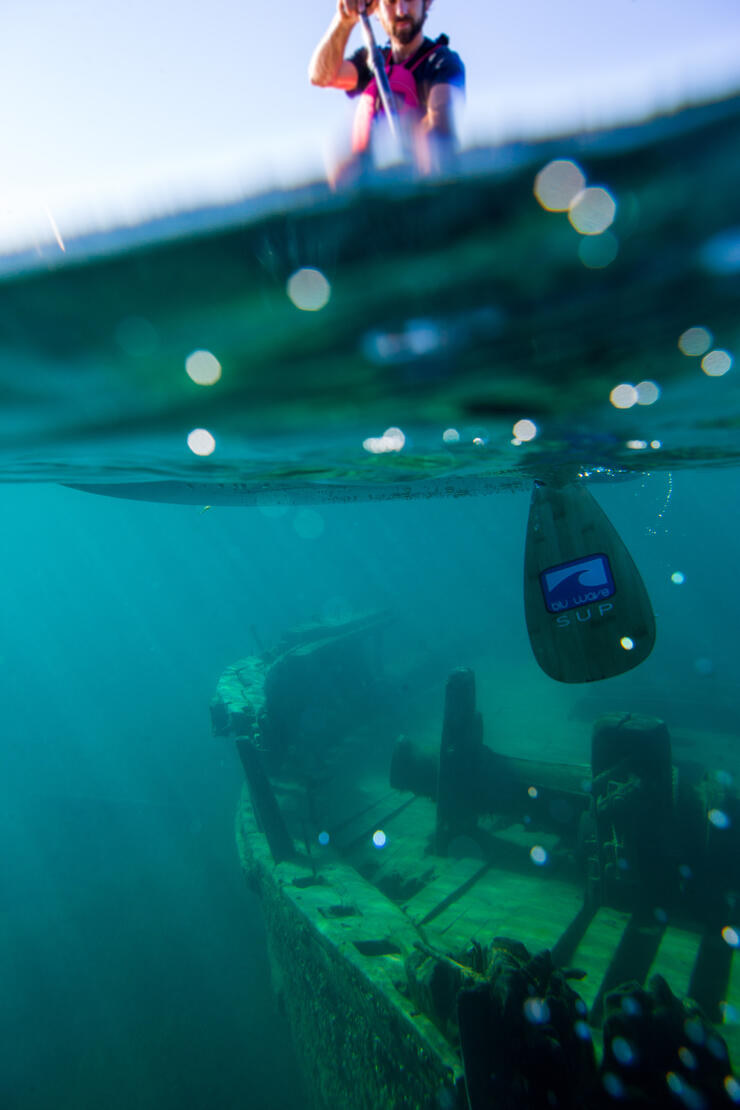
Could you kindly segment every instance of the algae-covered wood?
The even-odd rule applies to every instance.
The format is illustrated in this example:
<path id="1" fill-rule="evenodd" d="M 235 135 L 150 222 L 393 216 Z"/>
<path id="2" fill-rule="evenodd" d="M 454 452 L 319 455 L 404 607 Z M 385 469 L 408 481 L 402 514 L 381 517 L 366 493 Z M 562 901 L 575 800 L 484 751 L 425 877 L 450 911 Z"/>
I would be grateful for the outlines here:
<path id="1" fill-rule="evenodd" d="M 314 759 L 293 751 L 295 738 L 271 730 L 271 703 L 305 664 L 312 681 L 299 681 L 300 698 L 283 700 L 282 725 L 293 719 L 284 706 L 303 706 L 311 692 L 332 704 L 331 683 L 315 680 L 319 656 L 329 669 L 340 666 L 348 638 L 338 628 L 336 637 L 311 631 L 306 652 L 295 639 L 288 642 L 291 667 L 262 668 L 246 660 L 230 671 L 218 690 L 234 700 L 214 713 L 214 725 L 225 720 L 273 771 L 268 777 L 290 841 L 290 851 L 278 859 L 260 825 L 253 787 L 244 793 L 238 814 L 237 833 L 242 862 L 264 908 L 274 977 L 316 1110 L 383 1110 L 387 1107 L 458 1108 L 464 1106 L 463 1055 L 480 1077 L 490 1064 L 469 1054 L 485 1052 L 486 1036 L 461 1044 L 473 1032 L 459 1023 L 456 999 L 469 999 L 468 1018 L 482 990 L 494 1037 L 497 991 L 508 981 L 528 997 L 579 999 L 575 1015 L 599 1047 L 602 1021 L 615 1022 L 611 991 L 657 982 L 648 1004 L 683 1005 L 661 985 L 663 976 L 678 997 L 702 988 L 701 1006 L 734 1048 L 740 997 L 736 954 L 728 944 L 718 951 L 710 925 L 697 919 L 696 902 L 662 908 L 638 884 L 594 883 L 591 871 L 620 865 L 622 805 L 641 798 L 633 785 L 655 765 L 665 781 L 671 748 L 663 723 L 624 714 L 607 720 L 609 744 L 603 744 L 604 720 L 593 726 L 600 760 L 597 774 L 580 763 L 569 770 L 497 757 L 484 743 L 470 672 L 454 671 L 446 723 L 454 719 L 456 689 L 465 692 L 472 739 L 480 758 L 453 766 L 458 794 L 447 806 L 442 845 L 438 808 L 421 761 L 420 793 L 389 786 L 393 751 L 417 756 L 425 746 L 398 745 L 382 711 L 368 717 L 365 680 L 344 688 L 344 738 L 337 744 L 334 715 L 328 744 L 310 737 Z M 690 820 L 700 829 L 705 793 L 716 804 L 718 783 L 708 787 L 691 772 L 701 791 L 687 796 Z M 466 812 L 464 786 L 482 767 L 503 780 L 486 796 L 480 775 Z M 641 759 L 634 766 L 612 756 L 624 752 L 624 727 Z M 453 764 L 461 735 L 443 733 Z M 378 631 L 373 621 L 358 626 L 357 635 Z M 575 991 L 566 985 L 566 968 L 574 969 Z M 608 840 L 606 856 L 597 835 L 604 827 Z M 278 735 L 278 760 L 268 746 Z M 646 749 L 658 735 L 661 749 Z M 609 905 L 605 892 L 622 900 Z M 598 1075 L 598 1054 L 589 1074 Z"/>
<path id="2" fill-rule="evenodd" d="M 401 910 L 345 863 L 324 861 L 315 873 L 306 860 L 274 865 L 256 823 L 245 791 L 237 816 L 237 838 L 242 864 L 261 901 L 266 923 L 273 978 L 288 1020 L 315 1110 L 339 1110 L 350 1106 L 362 1110 L 436 1108 L 443 1106 L 456 1110 L 462 1107 L 460 1056 L 423 1014 L 418 1013 L 405 988 L 404 960 L 418 940 L 418 933 Z"/>

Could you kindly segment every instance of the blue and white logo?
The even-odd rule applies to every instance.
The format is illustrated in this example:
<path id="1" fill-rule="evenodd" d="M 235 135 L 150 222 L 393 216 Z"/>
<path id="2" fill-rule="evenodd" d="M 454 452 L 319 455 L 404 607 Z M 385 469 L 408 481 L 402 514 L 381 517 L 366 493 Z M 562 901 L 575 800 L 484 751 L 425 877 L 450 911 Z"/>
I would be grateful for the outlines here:
<path id="1" fill-rule="evenodd" d="M 540 577 L 546 608 L 551 613 L 558 613 L 606 599 L 614 595 L 616 589 L 608 558 L 603 554 L 595 554 L 552 567 L 541 573 Z"/>

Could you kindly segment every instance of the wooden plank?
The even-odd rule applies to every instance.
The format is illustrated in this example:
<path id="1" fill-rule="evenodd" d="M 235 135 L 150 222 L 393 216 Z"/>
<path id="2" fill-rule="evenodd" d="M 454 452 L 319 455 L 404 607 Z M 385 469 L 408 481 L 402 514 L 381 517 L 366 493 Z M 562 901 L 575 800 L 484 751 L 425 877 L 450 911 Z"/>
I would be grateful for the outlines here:
<path id="1" fill-rule="evenodd" d="M 412 804 L 402 809 L 396 809 L 383 827 L 385 832 L 396 841 L 407 838 L 425 844 L 431 844 L 435 826 L 435 804 L 427 798 L 416 796 L 413 800 Z M 407 796 L 396 792 L 398 798 L 403 799 Z"/>
<path id="2" fill-rule="evenodd" d="M 414 895 L 420 886 L 433 880 L 440 861 L 427 851 L 434 828 L 434 805 L 426 799 L 416 797 L 409 805 L 385 818 L 380 825 L 387 838 L 381 849 L 374 845 L 370 835 L 365 834 L 344 854 L 345 858 L 389 897 L 400 904 Z"/>
<path id="3" fill-rule="evenodd" d="M 404 905 L 404 911 L 413 922 L 419 925 L 427 923 L 458 898 L 488 869 L 488 865 L 479 859 L 463 858 L 453 860 L 449 859 L 441 861 L 434 879 Z"/>
<path id="4" fill-rule="evenodd" d="M 577 947 L 571 962 L 572 966 L 586 970 L 588 974 L 578 984 L 577 991 L 591 1011 L 611 962 L 630 920 L 629 914 L 609 907 L 602 907 L 597 912 L 589 924 Z"/>
<path id="5" fill-rule="evenodd" d="M 372 837 L 376 831 L 385 829 L 395 816 L 414 803 L 416 799 L 413 794 L 403 794 L 397 791 L 392 791 L 360 811 L 357 815 L 344 821 L 340 826 L 331 831 L 331 842 L 340 853 L 344 854 L 353 852 L 357 846 L 367 844 L 372 845 Z"/>
<path id="6" fill-rule="evenodd" d="M 561 842 L 561 836 L 557 833 L 541 830 L 534 830 L 521 823 L 515 823 L 505 828 L 496 830 L 490 837 L 490 858 L 494 866 L 503 870 L 509 868 L 516 869 L 520 877 L 533 878 L 538 882 L 545 878 L 545 872 L 540 872 L 536 877 L 531 874 L 536 869 L 532 862 L 531 855 L 534 848 L 543 849 L 549 858 Z"/>
<path id="7" fill-rule="evenodd" d="M 488 944 L 497 936 L 507 936 L 521 941 L 533 954 L 545 948 L 553 948 L 581 909 L 582 899 L 578 890 L 568 883 L 538 875 L 524 875 L 503 871 L 489 871 L 473 888 L 436 918 L 428 927 L 429 935 L 438 937 L 440 943 L 452 950 L 462 950 L 473 938 Z"/>
<path id="8" fill-rule="evenodd" d="M 320 795 L 322 805 L 332 816 L 330 827 L 337 835 L 349 825 L 375 806 L 400 795 L 399 791 L 390 789 L 387 782 L 374 781 L 365 779 L 360 783 L 345 775 L 338 774 L 331 783 L 326 784 Z"/>
<path id="9" fill-rule="evenodd" d="M 649 971 L 648 979 L 656 974 L 662 975 L 667 981 L 672 991 L 683 997 L 690 995 L 690 981 L 702 939 L 700 933 L 682 929 L 669 925 L 662 936 L 658 950 Z"/>
<path id="10" fill-rule="evenodd" d="M 424 873 L 436 872 L 440 860 L 428 853 L 434 828 L 434 804 L 427 799 L 415 798 L 411 804 L 389 816 L 381 825 L 386 837 L 386 843 L 380 851 L 374 847 L 374 880 L 379 884 L 387 871 L 405 867 L 409 880 Z"/>

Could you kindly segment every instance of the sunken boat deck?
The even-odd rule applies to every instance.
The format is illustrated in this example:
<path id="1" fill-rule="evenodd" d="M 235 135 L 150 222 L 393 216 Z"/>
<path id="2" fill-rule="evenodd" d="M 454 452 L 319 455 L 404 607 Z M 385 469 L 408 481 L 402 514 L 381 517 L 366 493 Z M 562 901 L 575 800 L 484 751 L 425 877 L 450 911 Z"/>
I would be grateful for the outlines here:
<path id="1" fill-rule="evenodd" d="M 376 742 L 384 727 L 368 713 L 320 760 L 293 773 L 290 757 L 268 777 L 291 848 L 278 861 L 251 781 L 243 790 L 235 827 L 242 866 L 263 907 L 275 990 L 287 1015 L 312 1104 L 319 1110 L 467 1106 L 459 1031 L 449 995 L 449 977 L 435 975 L 440 964 L 459 972 L 457 984 L 473 976 L 466 953 L 497 938 L 513 938 L 533 953 L 549 950 L 557 967 L 580 969 L 576 986 L 598 1055 L 606 995 L 625 981 L 646 984 L 659 973 L 677 996 L 695 999 L 726 1041 L 732 1059 L 739 1059 L 740 962 L 714 926 L 680 913 L 658 913 L 595 903 L 589 897 L 570 836 L 499 814 L 477 819 L 484 844 L 464 835 L 454 839 L 445 855 L 438 854 L 439 818 L 435 799 L 389 786 L 389 746 Z M 219 686 L 216 732 L 265 743 L 265 679 L 275 662 L 255 657 L 229 668 Z M 576 767 L 569 781 L 582 782 L 587 805 L 589 767 Z M 531 782 L 541 769 L 533 761 Z M 295 659 L 288 670 L 295 682 Z"/>

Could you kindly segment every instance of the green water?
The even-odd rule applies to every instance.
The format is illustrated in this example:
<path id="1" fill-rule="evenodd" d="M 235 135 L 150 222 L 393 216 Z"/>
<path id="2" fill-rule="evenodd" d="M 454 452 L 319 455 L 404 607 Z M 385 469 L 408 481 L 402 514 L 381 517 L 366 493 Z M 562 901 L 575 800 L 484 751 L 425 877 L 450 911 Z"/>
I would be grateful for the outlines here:
<path id="1" fill-rule="evenodd" d="M 460 489 L 482 481 L 507 487 L 553 467 L 571 474 L 598 466 L 634 471 L 736 461 L 735 376 L 708 377 L 676 344 L 687 328 L 708 328 L 712 347 L 731 353 L 738 347 L 737 289 L 739 101 L 735 98 L 636 128 L 471 155 L 463 177 L 429 184 L 384 180 L 360 193 L 334 195 L 320 185 L 237 208 L 162 221 L 135 232 L 110 233 L 7 262 L 5 279 L 0 307 L 1 377 L 6 399 L 1 461 L 6 478 L 109 482 L 161 479 L 247 483 L 252 492 L 308 497 L 309 487 L 371 487 L 453 480 Z M 563 214 L 543 210 L 532 195 L 536 174 L 554 158 L 577 162 L 590 186 L 602 186 L 616 204 L 616 216 L 605 237 L 581 235 Z M 317 269 L 328 286 L 329 300 L 319 311 L 301 311 L 285 292 L 288 279 L 300 269 Z M 648 380 L 660 387 L 660 402 L 616 411 L 608 398 L 614 386 Z M 185 372 L 185 360 L 196 349 L 210 351 L 222 366 L 222 378 L 212 387 L 196 386 Z M 372 454 L 362 445 L 397 426 L 406 437 L 403 450 Z M 207 428 L 218 446 L 208 458 L 194 458 L 185 441 L 192 428 Z M 521 419 L 534 421 L 538 435 L 522 449 L 511 446 L 512 426 Z M 605 242 L 614 260 L 593 268 Z"/>

